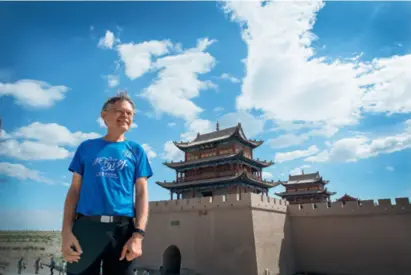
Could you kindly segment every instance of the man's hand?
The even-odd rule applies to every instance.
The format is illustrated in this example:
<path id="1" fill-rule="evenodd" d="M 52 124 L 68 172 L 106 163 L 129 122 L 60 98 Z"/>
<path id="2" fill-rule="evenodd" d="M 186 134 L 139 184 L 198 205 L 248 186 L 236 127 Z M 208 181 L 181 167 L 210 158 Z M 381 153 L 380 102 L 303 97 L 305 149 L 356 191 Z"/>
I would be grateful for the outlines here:
<path id="1" fill-rule="evenodd" d="M 82 250 L 79 243 L 77 239 L 71 231 L 67 231 L 69 232 L 63 232 L 62 235 L 62 247 L 61 251 L 65 260 L 70 263 L 74 262 L 78 262 L 82 253 Z M 72 248 L 73 245 L 74 247 L 76 251 L 75 252 Z"/>
<path id="2" fill-rule="evenodd" d="M 127 241 L 127 242 L 124 246 L 121 253 L 120 260 L 121 261 L 125 258 L 129 261 L 141 256 L 142 254 L 142 237 L 136 233 Z"/>

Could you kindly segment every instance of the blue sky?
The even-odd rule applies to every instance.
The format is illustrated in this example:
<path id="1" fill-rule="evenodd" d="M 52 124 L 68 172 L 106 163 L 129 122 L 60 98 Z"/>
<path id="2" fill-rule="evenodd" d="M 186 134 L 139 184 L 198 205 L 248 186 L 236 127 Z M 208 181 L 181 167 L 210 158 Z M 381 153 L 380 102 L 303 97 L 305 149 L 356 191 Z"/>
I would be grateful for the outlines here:
<path id="1" fill-rule="evenodd" d="M 2 219 L 14 220 L 8 227 L 42 229 L 59 228 L 62 209 L 71 176 L 67 169 L 73 152 L 82 140 L 102 135 L 106 132 L 97 121 L 102 103 L 120 89 L 126 89 L 133 97 L 139 111 L 135 118 L 136 126 L 126 137 L 143 145 L 150 157 L 155 175 L 150 182 L 150 200 L 169 199 L 169 193 L 155 184 L 156 180 L 173 180 L 176 174 L 161 163 L 167 160 L 179 160 L 181 155 L 170 141 L 191 139 L 199 132 L 204 133 L 215 129 L 216 120 L 224 128 L 241 122 L 248 137 L 266 140 L 255 152 L 255 158 L 277 161 L 264 175 L 267 180 L 286 180 L 289 174 L 302 169 L 306 172 L 318 171 L 330 181 L 329 190 L 337 192 L 336 198 L 346 193 L 364 199 L 410 197 L 411 93 L 411 2 L 366 2 L 272 3 L 261 6 L 256 2 L 236 2 L 124 2 L 2 3 L 0 7 L 0 34 L 6 38 L 0 45 L 0 112 L 3 122 L 0 153 L 0 206 Z M 282 191 L 279 187 L 271 190 L 271 194 Z"/>

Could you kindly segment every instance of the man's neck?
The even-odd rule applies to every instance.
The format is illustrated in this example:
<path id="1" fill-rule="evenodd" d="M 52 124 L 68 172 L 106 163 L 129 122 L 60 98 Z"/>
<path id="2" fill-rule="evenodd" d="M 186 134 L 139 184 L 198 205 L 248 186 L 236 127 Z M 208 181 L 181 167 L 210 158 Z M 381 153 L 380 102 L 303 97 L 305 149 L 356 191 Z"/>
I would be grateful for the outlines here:
<path id="1" fill-rule="evenodd" d="M 120 142 L 125 140 L 124 133 L 116 133 L 108 131 L 106 135 L 103 138 L 108 141 L 113 142 Z"/>

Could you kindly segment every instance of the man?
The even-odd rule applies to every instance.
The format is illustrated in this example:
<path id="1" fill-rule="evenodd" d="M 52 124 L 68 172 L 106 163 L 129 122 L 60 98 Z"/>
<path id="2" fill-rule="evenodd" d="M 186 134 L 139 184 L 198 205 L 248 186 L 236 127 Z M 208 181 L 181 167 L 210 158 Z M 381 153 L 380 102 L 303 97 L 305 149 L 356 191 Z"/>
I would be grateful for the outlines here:
<path id="1" fill-rule="evenodd" d="M 53 275 L 54 273 L 55 266 L 55 262 L 53 256 L 51 256 L 50 263 L 50 275 Z"/>
<path id="2" fill-rule="evenodd" d="M 22 273 L 22 269 L 25 269 L 26 268 L 24 260 L 24 256 L 23 258 L 22 256 L 18 262 L 18 274 L 21 274 Z"/>
<path id="3" fill-rule="evenodd" d="M 40 261 L 41 261 L 40 257 L 38 258 L 37 258 L 34 265 L 35 269 L 35 274 L 39 274 L 40 265 Z"/>
<path id="4" fill-rule="evenodd" d="M 67 262 L 67 274 L 99 275 L 102 261 L 103 275 L 133 275 L 133 260 L 142 255 L 142 243 L 148 218 L 148 200 L 147 179 L 153 175 L 146 153 L 139 144 L 125 139 L 124 135 L 131 128 L 135 111 L 134 102 L 125 94 L 120 94 L 106 101 L 100 114 L 107 127 L 107 132 L 104 137 L 86 140 L 79 145 L 68 170 L 73 172 L 72 182 L 65 201 L 62 231 L 62 250 L 64 258 Z"/>

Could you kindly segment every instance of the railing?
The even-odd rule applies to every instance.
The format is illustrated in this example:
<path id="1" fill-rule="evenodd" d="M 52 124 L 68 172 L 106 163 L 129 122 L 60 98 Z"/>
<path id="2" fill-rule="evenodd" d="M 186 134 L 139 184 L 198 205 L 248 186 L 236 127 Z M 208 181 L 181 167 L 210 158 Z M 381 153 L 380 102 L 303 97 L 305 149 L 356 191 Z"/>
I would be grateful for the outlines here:
<path id="1" fill-rule="evenodd" d="M 189 182 L 198 180 L 202 180 L 218 178 L 222 177 L 233 176 L 237 175 L 243 172 L 244 171 L 225 171 L 221 172 L 213 172 L 205 173 L 200 175 L 192 176 L 187 176 L 183 178 L 177 180 L 177 182 Z M 256 179 L 257 180 L 261 180 L 258 176 L 253 174 L 249 172 L 246 172 L 250 178 Z"/>

